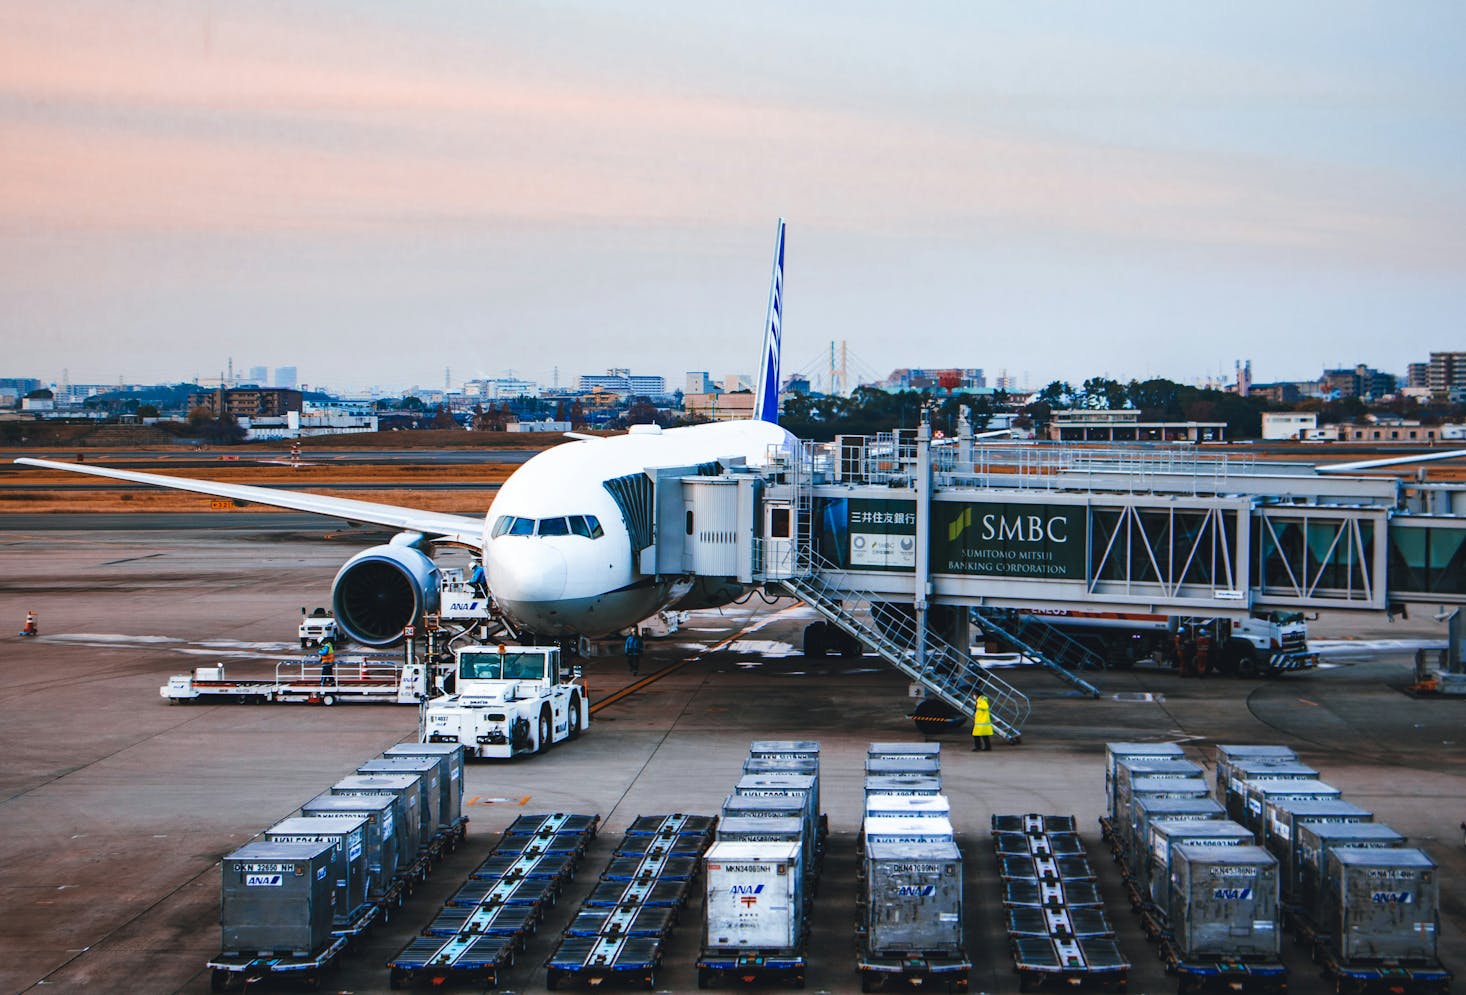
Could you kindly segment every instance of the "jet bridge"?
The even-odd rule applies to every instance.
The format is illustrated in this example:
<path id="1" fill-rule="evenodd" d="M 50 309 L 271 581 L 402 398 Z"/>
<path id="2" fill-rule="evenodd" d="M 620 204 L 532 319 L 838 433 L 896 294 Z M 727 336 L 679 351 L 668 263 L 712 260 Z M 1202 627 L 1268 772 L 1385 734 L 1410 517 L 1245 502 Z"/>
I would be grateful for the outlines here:
<path id="1" fill-rule="evenodd" d="M 1010 610 L 1041 608 L 1238 619 L 1267 610 L 1347 610 L 1386 612 L 1408 603 L 1466 604 L 1466 486 L 1317 473 L 1314 467 L 1200 453 L 1193 447 L 1111 447 L 980 444 L 967 433 L 954 440 L 932 440 L 924 429 L 878 436 L 846 437 L 777 454 L 765 468 L 699 466 L 659 471 L 654 480 L 655 525 L 640 558 L 645 573 L 691 575 L 704 585 L 764 585 L 791 593 L 961 711 L 970 712 L 975 693 L 988 693 L 999 730 L 1015 739 L 1028 712 L 1026 699 L 970 660 L 968 626 L 975 611 L 985 627 L 1001 627 Z M 1066 647 L 1031 646 L 1014 639 L 1047 665 L 1089 693 L 1095 690 L 1055 660 L 1083 661 Z"/>

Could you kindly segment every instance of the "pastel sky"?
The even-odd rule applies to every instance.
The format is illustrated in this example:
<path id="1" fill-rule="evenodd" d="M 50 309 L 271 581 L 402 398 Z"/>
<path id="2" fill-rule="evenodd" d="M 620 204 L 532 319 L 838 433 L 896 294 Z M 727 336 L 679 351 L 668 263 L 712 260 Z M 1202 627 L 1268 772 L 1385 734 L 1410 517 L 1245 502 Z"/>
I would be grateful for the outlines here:
<path id="1" fill-rule="evenodd" d="M 510 372 L 543 382 L 620 365 L 682 381 L 683 371 L 756 369 L 775 217 L 789 219 L 784 367 L 820 370 L 832 340 L 845 340 L 861 368 L 882 374 L 899 365 L 978 366 L 1035 384 L 1098 374 L 1195 380 L 1251 357 L 1256 380 L 1315 377 L 1322 367 L 1362 362 L 1396 372 L 1433 350 L 1466 348 L 1466 5 L 1456 0 L 1230 2 L 707 3 L 475 0 L 0 0 L 0 375 L 138 382 L 217 376 L 224 367 L 296 365 L 304 382 L 339 387 L 426 385 Z"/>

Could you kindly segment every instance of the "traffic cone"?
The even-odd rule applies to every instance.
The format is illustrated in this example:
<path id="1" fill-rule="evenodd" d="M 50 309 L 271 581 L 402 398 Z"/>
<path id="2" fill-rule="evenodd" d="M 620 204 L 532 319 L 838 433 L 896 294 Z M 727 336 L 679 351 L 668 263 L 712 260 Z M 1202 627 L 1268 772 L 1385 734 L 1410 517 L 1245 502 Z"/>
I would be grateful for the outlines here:
<path id="1" fill-rule="evenodd" d="M 37 619 L 34 611 L 28 611 L 22 628 L 18 634 L 21 636 L 34 637 L 38 635 L 38 630 Z"/>

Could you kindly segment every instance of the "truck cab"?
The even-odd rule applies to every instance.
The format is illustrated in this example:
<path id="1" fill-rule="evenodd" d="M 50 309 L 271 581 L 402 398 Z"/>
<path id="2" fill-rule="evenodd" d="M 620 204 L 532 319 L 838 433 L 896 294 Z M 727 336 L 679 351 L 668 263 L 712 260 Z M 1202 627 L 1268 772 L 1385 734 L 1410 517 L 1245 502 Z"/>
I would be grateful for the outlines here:
<path id="1" fill-rule="evenodd" d="M 302 649 L 312 646 L 317 646 L 327 641 L 337 642 L 339 634 L 337 622 L 334 616 L 323 608 L 316 608 L 308 615 L 302 606 L 298 632 L 299 644 Z"/>
<path id="2" fill-rule="evenodd" d="M 424 742 L 462 743 L 469 757 L 507 757 L 545 751 L 556 742 L 576 738 L 589 725 L 589 710 L 578 669 L 571 673 L 563 669 L 559 646 L 471 645 L 456 649 L 451 692 L 426 703 L 423 727 Z"/>

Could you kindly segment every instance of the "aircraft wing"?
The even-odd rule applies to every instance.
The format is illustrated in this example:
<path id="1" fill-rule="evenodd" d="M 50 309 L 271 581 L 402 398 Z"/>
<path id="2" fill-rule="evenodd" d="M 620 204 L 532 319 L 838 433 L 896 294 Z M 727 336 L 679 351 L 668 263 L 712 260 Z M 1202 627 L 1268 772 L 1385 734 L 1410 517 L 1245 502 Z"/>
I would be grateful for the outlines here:
<path id="1" fill-rule="evenodd" d="M 141 484 L 189 491 L 363 523 L 387 526 L 452 540 L 480 550 L 483 543 L 483 520 L 479 518 L 420 510 L 390 505 L 259 486 L 231 484 L 81 464 L 20 457 L 14 463 L 56 470 L 80 473 Z"/>
<path id="2" fill-rule="evenodd" d="M 1466 450 L 1453 450 L 1441 452 L 1420 454 L 1400 457 L 1393 457 L 1344 463 L 1316 465 L 1315 470 L 1319 474 L 1334 473 L 1349 473 L 1451 459 L 1466 456 Z"/>

